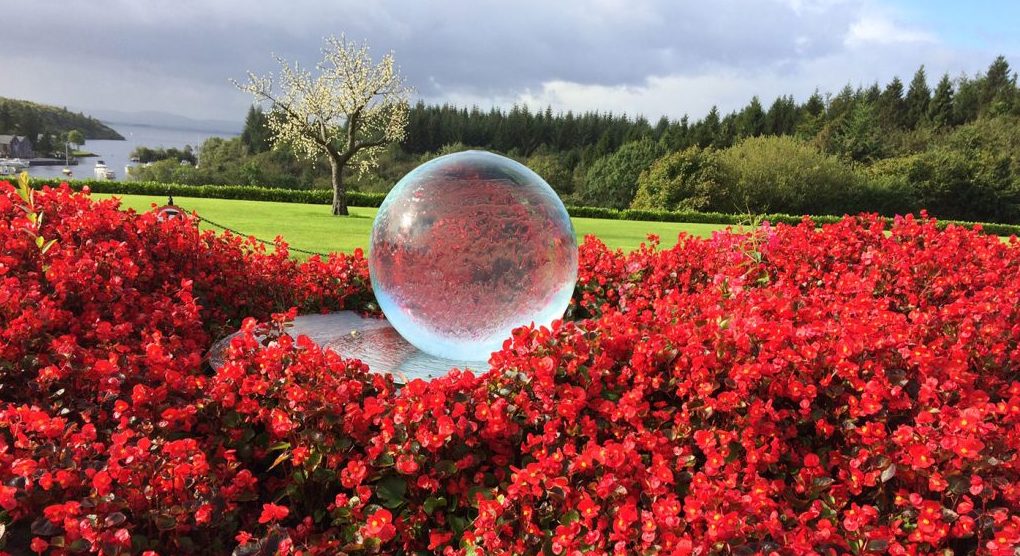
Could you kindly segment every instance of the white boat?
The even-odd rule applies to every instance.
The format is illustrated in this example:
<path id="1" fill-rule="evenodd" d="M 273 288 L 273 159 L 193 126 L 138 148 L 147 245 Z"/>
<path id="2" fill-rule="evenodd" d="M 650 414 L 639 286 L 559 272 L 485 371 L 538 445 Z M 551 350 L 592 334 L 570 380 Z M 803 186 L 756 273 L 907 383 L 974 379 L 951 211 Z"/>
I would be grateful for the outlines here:
<path id="1" fill-rule="evenodd" d="M 113 180 L 116 176 L 113 170 L 108 168 L 103 160 L 99 160 L 95 165 L 94 170 L 94 174 L 96 179 L 103 180 Z"/>
<path id="2" fill-rule="evenodd" d="M 14 167 L 6 164 L 0 164 L 0 176 L 5 176 L 14 175 L 18 172 Z"/>
<path id="3" fill-rule="evenodd" d="M 62 170 L 62 173 L 67 176 L 71 176 L 72 172 L 70 168 L 68 144 L 65 141 L 65 166 Z"/>
<path id="4" fill-rule="evenodd" d="M 0 159 L 0 165 L 8 166 L 17 170 L 28 168 L 30 166 L 29 162 L 23 159 L 17 158 L 10 158 L 6 159 Z"/>

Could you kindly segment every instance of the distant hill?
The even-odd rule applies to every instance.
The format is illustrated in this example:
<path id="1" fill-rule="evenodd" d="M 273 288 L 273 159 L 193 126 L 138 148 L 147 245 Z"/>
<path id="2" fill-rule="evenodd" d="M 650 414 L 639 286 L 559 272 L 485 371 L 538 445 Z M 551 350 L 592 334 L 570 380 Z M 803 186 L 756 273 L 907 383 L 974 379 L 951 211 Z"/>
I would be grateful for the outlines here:
<path id="1" fill-rule="evenodd" d="M 243 120 L 197 119 L 166 112 L 154 111 L 125 112 L 121 111 L 93 109 L 88 111 L 106 122 L 114 124 L 125 124 L 214 133 L 228 135 L 239 135 L 243 128 Z"/>
<path id="2" fill-rule="evenodd" d="M 80 130 L 87 139 L 125 140 L 123 136 L 97 119 L 79 112 L 75 113 L 64 108 L 21 100 L 0 97 L 0 134 L 34 135 L 43 134 L 61 134 L 74 129 Z"/>

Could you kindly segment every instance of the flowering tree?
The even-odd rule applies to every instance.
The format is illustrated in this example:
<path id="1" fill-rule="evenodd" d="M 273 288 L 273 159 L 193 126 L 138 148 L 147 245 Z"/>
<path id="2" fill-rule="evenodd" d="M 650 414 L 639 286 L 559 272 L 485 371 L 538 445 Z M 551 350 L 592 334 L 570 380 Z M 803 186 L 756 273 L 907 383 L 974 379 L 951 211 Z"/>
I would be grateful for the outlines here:
<path id="1" fill-rule="evenodd" d="M 378 64 L 373 63 L 366 44 L 358 45 L 342 37 L 327 37 L 322 60 L 316 67 L 317 76 L 297 65 L 278 58 L 281 68 L 278 92 L 272 75 L 259 76 L 249 71 L 246 83 L 233 82 L 237 87 L 252 94 L 258 102 L 270 102 L 272 112 L 269 122 L 275 144 L 290 144 L 298 155 L 313 159 L 324 154 L 329 161 L 332 173 L 333 215 L 348 215 L 343 175 L 345 168 L 351 167 L 363 173 L 376 165 L 378 153 L 388 144 L 404 139 L 408 112 L 408 97 L 411 91 L 405 84 L 396 67 L 392 53 L 386 54 Z"/>

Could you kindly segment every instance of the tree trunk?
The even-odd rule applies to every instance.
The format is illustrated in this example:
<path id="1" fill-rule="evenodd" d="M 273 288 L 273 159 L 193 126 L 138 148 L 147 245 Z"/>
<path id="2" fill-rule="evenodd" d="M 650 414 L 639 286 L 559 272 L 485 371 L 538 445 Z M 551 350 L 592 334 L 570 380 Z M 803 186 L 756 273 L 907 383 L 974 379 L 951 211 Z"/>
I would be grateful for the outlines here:
<path id="1" fill-rule="evenodd" d="M 330 156 L 331 174 L 333 191 L 332 214 L 336 216 L 345 216 L 349 215 L 347 203 L 347 194 L 343 183 L 342 166 L 339 161 Z"/>

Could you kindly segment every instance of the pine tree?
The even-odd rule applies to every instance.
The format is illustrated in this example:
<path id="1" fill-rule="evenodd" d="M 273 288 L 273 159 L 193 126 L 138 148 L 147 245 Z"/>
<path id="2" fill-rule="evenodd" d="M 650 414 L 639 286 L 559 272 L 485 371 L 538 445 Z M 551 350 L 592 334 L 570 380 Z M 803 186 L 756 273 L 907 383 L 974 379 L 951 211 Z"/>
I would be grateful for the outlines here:
<path id="1" fill-rule="evenodd" d="M 721 127 L 719 112 L 717 106 L 713 106 L 705 118 L 695 124 L 692 130 L 695 144 L 704 148 L 713 145 L 719 138 Z"/>
<path id="2" fill-rule="evenodd" d="M 732 112 L 723 118 L 720 124 L 720 131 L 712 145 L 718 148 L 726 148 L 732 146 L 736 141 L 738 137 L 738 116 L 736 112 Z"/>
<path id="3" fill-rule="evenodd" d="M 802 108 L 808 114 L 814 116 L 823 116 L 825 109 L 825 103 L 822 96 L 816 87 L 813 93 L 804 104 Z"/>
<path id="4" fill-rule="evenodd" d="M 665 134 L 668 129 L 669 129 L 670 123 L 669 119 L 665 116 L 661 116 L 657 122 L 656 126 L 654 127 L 652 136 L 656 141 L 660 141 Z"/>
<path id="5" fill-rule="evenodd" d="M 904 123 L 908 129 L 913 129 L 924 122 L 928 109 L 931 98 L 931 92 L 928 85 L 924 67 L 923 64 L 915 74 L 911 82 L 905 99 L 906 111 L 906 115 Z"/>
<path id="6" fill-rule="evenodd" d="M 980 113 L 994 115 L 1007 113 L 1011 110 L 1016 94 L 1016 77 L 1005 58 L 1000 55 L 991 64 L 986 74 L 981 93 L 981 104 Z"/>
<path id="7" fill-rule="evenodd" d="M 765 133 L 765 113 L 758 97 L 754 95 L 748 105 L 741 111 L 737 117 L 736 128 L 736 137 L 750 137 L 759 136 Z"/>
<path id="8" fill-rule="evenodd" d="M 665 151 L 673 151 L 685 149 L 690 145 L 689 120 L 688 116 L 684 115 L 679 122 L 672 122 L 660 140 L 660 144 L 663 146 Z"/>
<path id="9" fill-rule="evenodd" d="M 937 85 L 931 100 L 928 106 L 927 119 L 936 128 L 942 128 L 950 125 L 953 120 L 953 86 L 948 74 L 944 74 Z"/>
<path id="10" fill-rule="evenodd" d="M 866 101 L 860 101 L 855 104 L 854 108 L 847 118 L 843 120 L 835 138 L 834 145 L 839 154 L 850 160 L 861 162 L 869 162 L 879 157 L 882 151 L 881 130 L 873 105 Z"/>
<path id="11" fill-rule="evenodd" d="M 877 82 L 876 82 L 863 91 L 858 91 L 857 96 L 858 100 L 863 100 L 875 106 L 880 102 L 881 94 L 881 89 Z"/>
<path id="12" fill-rule="evenodd" d="M 879 98 L 878 105 L 876 106 L 880 122 L 888 127 L 895 128 L 904 128 L 906 113 L 906 107 L 904 99 L 904 88 L 902 82 L 897 75 L 887 86 Z"/>
<path id="13" fill-rule="evenodd" d="M 830 99 L 827 109 L 827 119 L 831 122 L 836 121 L 840 119 L 851 110 L 855 96 L 853 88 L 848 83 L 838 94 Z"/>
<path id="14" fill-rule="evenodd" d="M 777 97 L 770 107 L 765 117 L 765 133 L 772 135 L 786 135 L 793 134 L 797 127 L 798 121 L 798 111 L 793 96 Z"/>
<path id="15" fill-rule="evenodd" d="M 980 75 L 973 79 L 970 79 L 965 76 L 960 77 L 955 93 L 953 105 L 953 125 L 960 125 L 976 120 L 982 108 L 981 100 L 981 96 L 985 81 L 984 77 Z"/>
<path id="16" fill-rule="evenodd" d="M 577 135 L 577 124 L 574 115 L 572 111 L 568 111 L 566 115 L 561 118 L 561 124 L 556 135 L 556 143 L 561 150 L 572 149 L 580 146 Z"/>
<path id="17" fill-rule="evenodd" d="M 270 137 L 271 133 L 268 127 L 268 118 L 261 108 L 262 107 L 251 106 L 246 116 L 245 125 L 241 135 L 241 142 L 248 147 L 250 153 L 258 153 L 267 151 L 271 148 Z"/>

